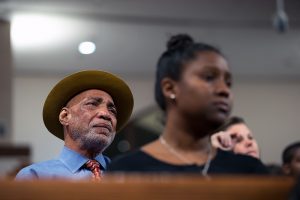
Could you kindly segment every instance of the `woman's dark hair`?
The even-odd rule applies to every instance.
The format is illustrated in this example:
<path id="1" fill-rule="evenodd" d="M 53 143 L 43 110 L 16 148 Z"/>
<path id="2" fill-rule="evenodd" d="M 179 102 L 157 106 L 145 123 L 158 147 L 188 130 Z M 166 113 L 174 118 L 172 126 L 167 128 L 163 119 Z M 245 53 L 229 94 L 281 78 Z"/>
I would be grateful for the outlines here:
<path id="1" fill-rule="evenodd" d="M 193 60 L 197 57 L 200 52 L 210 51 L 214 52 L 223 56 L 220 50 L 210 45 L 203 43 L 199 43 L 195 42 L 189 35 L 185 34 L 177 34 L 179 35 L 172 36 L 167 43 L 167 49 L 161 56 L 158 61 L 157 66 L 156 72 L 155 93 L 155 98 L 159 106 L 162 110 L 166 110 L 165 98 L 163 94 L 161 86 L 161 82 L 164 78 L 168 77 L 176 81 L 178 81 L 181 77 L 182 70 L 184 65 L 188 62 Z"/>
<path id="2" fill-rule="evenodd" d="M 291 162 L 293 159 L 295 155 L 295 151 L 299 148 L 300 148 L 300 141 L 293 143 L 287 146 L 284 150 L 282 154 L 282 160 L 283 164 L 286 164 L 291 163 Z"/>
<path id="3" fill-rule="evenodd" d="M 232 116 L 234 117 L 230 117 L 228 121 L 221 127 L 222 131 L 224 131 L 228 129 L 230 127 L 237 124 L 246 124 L 245 120 L 243 118 L 236 116 Z"/>
<path id="4" fill-rule="evenodd" d="M 233 116 L 229 118 L 222 126 L 218 128 L 215 132 L 225 131 L 230 127 L 237 124 L 246 124 L 245 120 L 241 117 L 235 116 Z"/>

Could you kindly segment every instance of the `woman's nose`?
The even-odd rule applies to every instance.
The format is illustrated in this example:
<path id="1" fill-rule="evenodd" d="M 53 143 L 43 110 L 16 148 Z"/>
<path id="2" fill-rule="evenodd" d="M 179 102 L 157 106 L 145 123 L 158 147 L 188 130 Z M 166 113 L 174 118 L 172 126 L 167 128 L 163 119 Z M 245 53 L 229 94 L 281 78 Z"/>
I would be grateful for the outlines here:
<path id="1" fill-rule="evenodd" d="M 231 95 L 231 91 L 230 87 L 226 84 L 227 83 L 223 81 L 225 80 L 222 80 L 218 81 L 218 82 L 216 91 L 218 95 L 223 97 L 227 98 Z"/>
<path id="2" fill-rule="evenodd" d="M 253 145 L 253 141 L 251 140 L 247 140 L 246 142 L 246 146 L 249 147 Z"/>

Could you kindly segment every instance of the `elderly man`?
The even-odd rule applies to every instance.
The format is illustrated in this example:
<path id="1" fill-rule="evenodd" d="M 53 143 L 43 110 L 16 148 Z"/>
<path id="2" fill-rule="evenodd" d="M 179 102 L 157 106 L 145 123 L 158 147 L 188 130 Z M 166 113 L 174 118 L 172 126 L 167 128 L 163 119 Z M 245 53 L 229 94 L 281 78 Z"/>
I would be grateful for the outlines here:
<path id="1" fill-rule="evenodd" d="M 109 159 L 102 154 L 105 149 L 111 144 L 116 134 L 126 123 L 130 117 L 133 106 L 133 97 L 130 89 L 124 81 L 112 74 L 103 71 L 93 70 L 88 70 L 75 73 L 66 77 L 56 84 L 49 94 L 44 104 L 43 113 L 44 124 L 51 133 L 64 141 L 64 146 L 59 157 L 55 159 L 33 164 L 23 169 L 17 174 L 16 179 L 53 179 L 57 178 L 78 179 L 84 179 L 91 178 L 95 180 L 100 180 L 102 172 L 106 169 Z"/>

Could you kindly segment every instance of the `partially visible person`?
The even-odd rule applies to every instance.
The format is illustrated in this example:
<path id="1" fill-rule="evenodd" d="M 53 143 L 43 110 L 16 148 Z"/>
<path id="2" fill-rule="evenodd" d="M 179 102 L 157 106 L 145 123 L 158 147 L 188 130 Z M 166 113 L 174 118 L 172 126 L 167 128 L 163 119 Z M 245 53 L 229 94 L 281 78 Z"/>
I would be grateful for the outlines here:
<path id="1" fill-rule="evenodd" d="M 115 75 L 103 71 L 95 70 L 79 71 L 64 78 L 55 85 L 48 95 L 44 104 L 43 111 L 43 118 L 46 128 L 55 136 L 64 141 L 64 146 L 58 158 L 33 164 L 22 169 L 16 176 L 16 180 L 25 179 L 89 179 L 100 180 L 102 176 L 103 171 L 105 171 L 110 160 L 101 153 L 110 145 L 114 138 L 116 133 L 126 124 L 131 114 L 133 106 L 133 97 L 131 92 L 126 83 Z"/>
<path id="2" fill-rule="evenodd" d="M 270 175 L 277 176 L 282 176 L 283 174 L 282 170 L 282 166 L 280 164 L 272 163 L 268 163 L 270 164 L 266 164 L 266 166 L 268 170 Z"/>
<path id="3" fill-rule="evenodd" d="M 260 153 L 258 145 L 256 140 L 253 135 L 253 134 L 245 122 L 241 117 L 234 116 L 229 119 L 219 130 L 220 131 L 212 135 L 211 139 L 213 146 L 224 150 L 228 150 L 232 151 L 237 154 L 242 154 L 251 156 L 258 159 L 260 158 Z"/>
<path id="4" fill-rule="evenodd" d="M 300 200 L 300 175 L 298 178 L 297 176 L 296 183 L 292 189 L 292 191 L 290 192 L 288 200 Z"/>
<path id="5" fill-rule="evenodd" d="M 287 175 L 300 178 L 300 141 L 298 141 L 287 146 L 284 150 L 282 154 L 282 164 L 283 162 L 282 169 L 284 174 Z"/>
<path id="6" fill-rule="evenodd" d="M 158 139 L 138 149 L 113 160 L 108 169 L 108 170 L 117 172 L 170 173 L 200 173 L 204 176 L 211 174 L 262 174 L 267 173 L 267 169 L 259 160 L 248 156 L 238 155 L 212 147 L 210 140 L 210 135 L 226 121 L 231 111 L 233 96 L 231 89 L 232 77 L 227 59 L 224 56 L 219 49 L 208 44 L 195 42 L 189 35 L 183 34 L 172 36 L 167 44 L 167 50 L 163 52 L 158 61 L 156 72 L 155 95 L 156 100 L 161 109 L 165 112 L 166 117 L 164 130 Z"/>

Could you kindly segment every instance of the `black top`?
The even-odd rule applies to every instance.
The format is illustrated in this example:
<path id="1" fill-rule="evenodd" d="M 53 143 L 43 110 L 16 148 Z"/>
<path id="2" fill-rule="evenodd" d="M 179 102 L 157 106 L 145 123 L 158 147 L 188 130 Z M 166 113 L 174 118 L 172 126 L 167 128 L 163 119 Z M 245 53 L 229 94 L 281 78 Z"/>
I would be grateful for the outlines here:
<path id="1" fill-rule="evenodd" d="M 167 172 L 190 173 L 200 173 L 203 169 L 204 165 L 199 166 L 195 164 L 187 165 L 180 165 L 170 164 L 157 159 L 146 153 L 140 150 L 136 150 L 132 152 L 118 157 L 112 161 L 108 167 L 107 171 L 132 172 L 149 172 L 153 173 L 158 172 Z M 263 165 L 261 161 L 255 158 L 248 156 L 243 155 L 239 155 L 229 152 L 218 149 L 217 154 L 211 162 L 208 170 L 208 174 L 268 174 L 267 168 Z"/>

